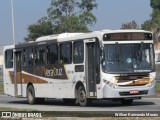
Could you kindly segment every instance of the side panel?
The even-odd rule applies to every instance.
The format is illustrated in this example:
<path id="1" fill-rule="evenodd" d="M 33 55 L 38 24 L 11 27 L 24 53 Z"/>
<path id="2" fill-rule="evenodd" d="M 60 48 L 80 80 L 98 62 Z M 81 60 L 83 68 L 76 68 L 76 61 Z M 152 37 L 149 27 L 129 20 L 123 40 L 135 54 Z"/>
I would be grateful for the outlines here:
<path id="1" fill-rule="evenodd" d="M 66 78 L 60 79 L 52 79 L 54 86 L 54 94 L 53 92 L 54 97 L 59 98 L 74 98 L 74 82 L 75 78 L 74 65 L 72 64 L 67 64 L 69 65 L 64 65 L 64 69 L 63 70 L 65 71 L 62 73 L 62 77 L 64 72 L 66 75 Z"/>
<path id="2" fill-rule="evenodd" d="M 4 67 L 3 68 L 3 74 L 4 78 L 3 76 L 4 88 L 4 94 L 11 95 L 11 96 L 15 96 L 15 89 L 14 85 L 11 80 L 11 76 L 14 76 L 13 68 L 7 69 Z"/>
<path id="3" fill-rule="evenodd" d="M 11 96 L 15 96 L 15 87 L 12 80 L 10 79 L 14 77 L 14 67 L 13 67 L 14 65 L 13 60 L 14 56 L 13 51 L 13 46 L 5 46 L 4 49 L 4 57 L 3 76 L 4 90 L 4 94 L 11 95 Z"/>

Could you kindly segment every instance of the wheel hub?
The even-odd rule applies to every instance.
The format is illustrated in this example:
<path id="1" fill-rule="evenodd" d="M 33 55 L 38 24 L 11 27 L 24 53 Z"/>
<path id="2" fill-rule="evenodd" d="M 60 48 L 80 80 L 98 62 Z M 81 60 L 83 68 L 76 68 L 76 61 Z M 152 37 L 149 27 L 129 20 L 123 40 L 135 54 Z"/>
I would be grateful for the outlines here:
<path id="1" fill-rule="evenodd" d="M 85 101 L 86 97 L 85 91 L 82 90 L 80 93 L 80 101 L 83 102 Z"/>

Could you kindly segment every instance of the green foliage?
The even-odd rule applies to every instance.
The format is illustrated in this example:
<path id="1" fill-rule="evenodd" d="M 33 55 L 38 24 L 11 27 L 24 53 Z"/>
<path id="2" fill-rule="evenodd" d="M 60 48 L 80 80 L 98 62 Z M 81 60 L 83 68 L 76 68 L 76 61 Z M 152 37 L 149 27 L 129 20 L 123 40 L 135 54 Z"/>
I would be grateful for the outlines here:
<path id="1" fill-rule="evenodd" d="M 55 33 L 68 32 L 87 32 L 88 30 L 88 29 L 85 24 L 82 23 L 80 18 L 76 16 L 70 16 L 66 19 L 64 16 L 63 19 L 60 19 L 64 22 L 60 22 L 62 23 L 54 27 L 56 27 L 57 28 L 55 32 Z"/>
<path id="2" fill-rule="evenodd" d="M 95 8 L 97 7 L 96 0 L 51 0 L 51 6 L 47 9 L 47 13 L 48 15 L 42 19 L 36 24 L 33 24 L 28 27 L 28 31 L 29 33 L 27 37 L 24 39 L 27 41 L 35 40 L 38 37 L 46 35 L 63 33 L 64 32 L 87 32 L 89 31 L 88 26 L 93 26 L 96 22 L 96 18 L 92 13 L 91 11 Z"/>
<path id="3" fill-rule="evenodd" d="M 96 18 L 91 12 L 97 5 L 95 2 L 95 0 L 80 0 L 82 1 L 76 0 L 52 0 L 51 2 L 51 6 L 52 7 L 48 8 L 48 17 L 51 18 L 52 24 L 56 25 L 55 26 L 55 28 L 57 28 L 55 32 L 57 33 L 68 32 L 85 32 L 89 31 L 87 26 L 89 25 L 91 26 L 95 24 L 96 22 Z"/>
<path id="4" fill-rule="evenodd" d="M 141 25 L 142 29 L 147 30 L 149 30 L 153 32 L 154 34 L 153 33 L 154 40 L 154 44 L 158 44 L 156 43 L 160 41 L 160 35 L 159 37 L 160 30 L 159 32 L 160 28 L 160 0 L 150 0 L 150 5 L 153 9 L 151 15 L 151 19 L 150 19 L 146 21 Z"/>
<path id="5" fill-rule="evenodd" d="M 153 9 L 152 13 L 151 14 L 151 19 L 144 22 L 144 24 L 142 24 L 142 29 L 149 30 L 160 28 L 160 0 L 150 0 L 150 4 Z"/>
<path id="6" fill-rule="evenodd" d="M 4 92 L 4 88 L 3 83 L 0 83 L 0 93 L 3 93 Z"/>
<path id="7" fill-rule="evenodd" d="M 152 26 L 152 21 L 150 20 L 148 20 L 144 22 L 141 26 L 141 28 L 146 30 L 150 30 Z"/>
<path id="8" fill-rule="evenodd" d="M 150 1 L 151 3 L 150 4 L 153 9 L 159 9 L 160 11 L 160 0 L 152 0 Z"/>
<path id="9" fill-rule="evenodd" d="M 121 27 L 121 29 L 140 29 L 140 28 L 137 23 L 133 20 L 133 21 L 127 23 L 123 23 Z"/>
<path id="10" fill-rule="evenodd" d="M 152 21 L 153 27 L 159 27 L 160 25 L 160 10 L 159 9 L 155 9 L 154 11 L 153 9 L 152 17 Z"/>
<path id="11" fill-rule="evenodd" d="M 42 19 L 40 20 L 39 20 L 37 24 L 33 24 L 29 25 L 28 30 L 29 34 L 28 35 L 25 39 L 25 41 L 29 42 L 27 41 L 33 41 L 37 39 L 38 37 L 52 34 L 53 32 L 53 26 L 51 22 L 50 21 L 46 21 Z"/>

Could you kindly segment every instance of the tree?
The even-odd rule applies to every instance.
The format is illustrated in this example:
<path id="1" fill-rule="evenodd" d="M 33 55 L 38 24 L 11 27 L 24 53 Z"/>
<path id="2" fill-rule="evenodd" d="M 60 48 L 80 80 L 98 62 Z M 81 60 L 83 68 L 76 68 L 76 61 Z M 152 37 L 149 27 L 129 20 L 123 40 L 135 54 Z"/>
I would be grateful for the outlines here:
<path id="1" fill-rule="evenodd" d="M 146 21 L 142 24 L 142 29 L 149 30 L 153 32 L 154 34 L 153 33 L 154 37 L 154 42 L 155 44 L 159 42 L 160 40 L 160 0 L 150 0 L 150 6 L 151 6 L 153 10 L 151 14 L 151 19 L 150 19 Z"/>
<path id="2" fill-rule="evenodd" d="M 37 39 L 38 37 L 52 34 L 53 32 L 53 26 L 51 22 L 49 21 L 47 21 L 42 19 L 40 20 L 39 20 L 37 24 L 33 24 L 29 25 L 28 30 L 29 33 L 25 39 L 26 42 L 31 41 L 33 41 Z"/>
<path id="3" fill-rule="evenodd" d="M 95 2 L 95 0 L 80 0 L 82 1 L 76 0 L 52 0 L 51 2 L 51 6 L 52 7 L 48 8 L 48 17 L 51 18 L 52 24 L 54 24 L 56 29 L 55 33 L 70 32 L 85 32 L 89 31 L 88 29 L 88 25 L 93 25 L 96 23 L 96 19 L 94 15 L 90 12 L 98 5 Z"/>
<path id="4" fill-rule="evenodd" d="M 33 24 L 28 27 L 29 34 L 28 35 L 25 39 L 27 41 L 35 40 L 35 38 L 45 35 L 53 34 L 57 34 L 67 32 L 87 32 L 89 31 L 88 26 L 93 26 L 96 22 L 96 18 L 92 13 L 91 11 L 95 8 L 97 7 L 96 0 L 51 0 L 51 6 L 48 8 L 47 13 L 48 15 L 42 19 L 39 20 L 41 21 L 36 24 Z"/>
<path id="5" fill-rule="evenodd" d="M 122 23 L 121 29 L 140 29 L 140 28 L 137 23 L 133 20 L 133 21 L 126 23 Z"/>
<path id="6" fill-rule="evenodd" d="M 152 30 L 152 29 L 156 30 L 158 28 L 159 30 L 160 26 L 160 0 L 150 0 L 150 6 L 151 6 L 153 10 L 151 14 L 151 19 L 144 22 L 144 24 L 142 24 L 142 29 L 148 30 Z"/>
<path id="7" fill-rule="evenodd" d="M 146 20 L 141 26 L 142 29 L 147 30 L 151 30 L 152 25 L 152 21 L 150 20 Z"/>

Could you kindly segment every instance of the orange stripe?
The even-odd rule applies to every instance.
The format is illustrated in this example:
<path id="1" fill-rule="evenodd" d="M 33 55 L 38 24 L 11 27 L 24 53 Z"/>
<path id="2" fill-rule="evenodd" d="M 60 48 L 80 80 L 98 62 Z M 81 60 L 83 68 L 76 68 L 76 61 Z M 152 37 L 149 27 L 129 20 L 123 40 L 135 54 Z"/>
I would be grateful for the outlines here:
<path id="1" fill-rule="evenodd" d="M 150 78 L 143 78 L 141 79 L 135 80 L 135 83 L 133 84 L 133 82 L 126 85 L 128 85 L 144 85 L 149 83 L 150 82 Z"/>
<path id="2" fill-rule="evenodd" d="M 17 84 L 23 84 L 21 83 L 26 84 L 28 84 L 30 82 L 36 84 L 44 83 L 48 83 L 48 82 L 44 80 L 37 77 L 36 77 L 29 75 L 18 72 L 17 73 L 16 75 L 17 79 Z M 9 70 L 9 74 L 12 84 L 14 84 L 14 75 L 11 74 L 14 72 L 10 71 Z"/>

